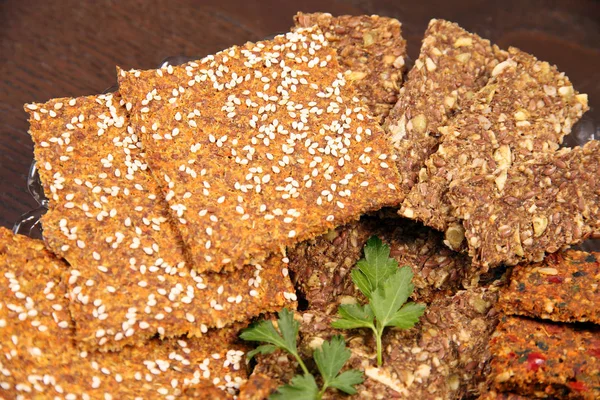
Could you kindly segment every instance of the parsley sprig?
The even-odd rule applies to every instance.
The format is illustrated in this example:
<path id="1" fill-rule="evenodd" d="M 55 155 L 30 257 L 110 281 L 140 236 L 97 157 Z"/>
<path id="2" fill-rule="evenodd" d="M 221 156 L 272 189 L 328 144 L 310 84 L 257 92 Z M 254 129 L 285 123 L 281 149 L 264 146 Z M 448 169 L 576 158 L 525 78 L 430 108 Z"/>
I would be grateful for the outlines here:
<path id="1" fill-rule="evenodd" d="M 293 377 L 290 383 L 279 388 L 270 398 L 276 400 L 288 399 L 307 400 L 321 399 L 327 388 L 335 388 L 349 394 L 356 394 L 354 386 L 363 382 L 362 373 L 356 370 L 348 370 L 340 374 L 340 370 L 350 357 L 351 353 L 346 347 L 343 336 L 335 336 L 329 341 L 325 341 L 320 348 L 314 351 L 313 357 L 323 380 L 323 384 L 320 390 L 314 377 L 309 371 L 298 352 L 296 342 L 300 324 L 295 320 L 291 311 L 284 309 L 278 313 L 277 330 L 271 320 L 263 320 L 244 330 L 239 337 L 245 340 L 266 343 L 249 352 L 246 356 L 250 359 L 258 354 L 270 354 L 279 348 L 293 355 L 302 369 L 304 375 L 297 375 Z"/>
<path id="2" fill-rule="evenodd" d="M 341 305 L 338 310 L 340 318 L 332 323 L 333 328 L 344 329 L 369 328 L 374 332 L 377 348 L 377 360 L 378 366 L 382 366 L 382 337 L 385 327 L 396 327 L 406 329 L 412 328 L 418 321 L 425 309 L 424 305 L 411 302 L 406 303 L 414 288 L 412 282 L 413 274 L 410 267 L 398 268 L 397 261 L 389 257 L 390 248 L 377 237 L 373 237 L 368 240 L 364 249 L 365 257 L 357 263 L 357 267 L 351 273 L 352 280 L 358 288 L 368 299 L 369 303 L 364 305 L 352 304 Z"/>

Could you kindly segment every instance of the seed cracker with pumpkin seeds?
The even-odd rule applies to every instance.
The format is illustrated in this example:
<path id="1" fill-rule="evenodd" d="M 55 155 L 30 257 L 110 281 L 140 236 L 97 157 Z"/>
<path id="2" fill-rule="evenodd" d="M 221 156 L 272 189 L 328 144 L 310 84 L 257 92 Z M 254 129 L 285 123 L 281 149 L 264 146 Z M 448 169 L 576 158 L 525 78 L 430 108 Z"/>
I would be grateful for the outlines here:
<path id="1" fill-rule="evenodd" d="M 456 207 L 457 214 L 462 216 L 469 251 L 474 263 L 486 269 L 502 264 L 515 265 L 520 262 L 541 262 L 547 253 L 553 253 L 566 246 L 578 244 L 596 232 L 600 232 L 600 142 L 591 140 L 582 147 L 574 148 L 564 148 L 555 153 L 540 153 L 527 161 L 515 163 L 505 176 L 502 189 L 498 191 L 498 183 L 493 174 L 479 175 L 459 182 L 448 191 L 448 198 Z"/>
<path id="2" fill-rule="evenodd" d="M 384 128 L 391 137 L 398 157 L 397 164 L 401 179 L 399 191 L 400 200 L 404 200 L 418 179 L 418 174 L 428 157 L 438 148 L 440 132 L 437 127 L 445 125 L 452 116 L 467 105 L 476 92 L 486 84 L 494 67 L 507 57 L 506 53 L 491 45 L 489 41 L 466 31 L 455 23 L 443 20 L 432 19 L 425 33 L 419 57 L 408 75 L 407 81 L 400 92 L 398 101 L 385 121 Z"/>
<path id="3" fill-rule="evenodd" d="M 335 17 L 328 13 L 313 13 L 309 14 L 300 12 L 293 18 L 297 27 L 305 28 L 317 25 L 323 33 L 330 46 L 337 51 L 339 65 L 350 70 L 345 73 L 345 78 L 355 86 L 359 97 L 369 108 L 372 115 L 382 122 L 396 102 L 402 81 L 405 68 L 406 50 L 406 42 L 401 35 L 402 25 L 397 19 L 373 15 L 351 16 L 347 15 Z"/>
<path id="4" fill-rule="evenodd" d="M 7 289 L 0 292 L 0 385 L 0 398 L 72 398 L 95 399 L 144 397 L 149 398 L 172 398 L 180 393 L 186 385 L 193 385 L 202 379 L 233 394 L 248 377 L 243 357 L 248 348 L 235 342 L 239 326 L 209 331 L 202 339 L 152 339 L 143 347 L 126 347 L 121 352 L 107 353 L 80 351 L 75 340 L 74 327 L 68 311 L 68 301 L 65 296 L 66 286 L 60 279 L 69 266 L 47 250 L 43 242 L 17 235 L 0 226 L 0 286 Z"/>
<path id="5" fill-rule="evenodd" d="M 131 112 L 135 133 L 141 137 L 150 167 L 163 190 L 194 267 L 198 271 L 229 269 L 260 261 L 273 252 L 323 233 L 334 227 L 359 218 L 362 213 L 397 203 L 396 186 L 398 177 L 390 144 L 377 123 L 371 119 L 351 86 L 345 81 L 334 50 L 328 46 L 322 33 L 315 28 L 297 30 L 269 41 L 236 46 L 204 59 L 181 66 L 147 71 L 119 71 L 120 90 Z"/>
<path id="6" fill-rule="evenodd" d="M 25 107 L 31 113 L 30 132 L 35 143 L 35 154 L 44 191 L 49 199 L 49 212 L 41 218 L 45 237 L 52 251 L 66 259 L 71 266 L 68 281 L 69 305 L 76 327 L 76 336 L 82 348 L 111 350 L 130 344 L 140 344 L 157 333 L 161 336 L 200 335 L 209 327 L 221 327 L 236 321 L 244 321 L 264 312 L 277 310 L 296 298 L 282 258 L 273 257 L 263 264 L 249 267 L 230 274 L 199 274 L 186 263 L 179 235 L 169 220 L 167 205 L 149 171 L 137 137 L 130 128 L 119 96 L 110 94 L 72 99 L 55 99 L 43 104 L 30 104 Z"/>
<path id="7" fill-rule="evenodd" d="M 419 182 L 414 186 L 401 207 L 401 214 L 406 217 L 419 220 L 430 226 L 445 232 L 448 245 L 455 249 L 460 248 L 465 234 L 459 219 L 453 214 L 452 205 L 446 197 L 448 189 L 458 181 L 483 173 L 494 173 L 497 186 L 502 189 L 509 168 L 513 161 L 530 159 L 534 153 L 555 151 L 566 134 L 570 133 L 572 126 L 587 109 L 587 95 L 575 92 L 568 78 L 546 62 L 539 61 L 534 57 L 515 48 L 509 48 L 509 58 L 496 66 L 487 85 L 476 94 L 470 106 L 451 120 L 448 126 L 437 128 L 443 135 L 443 139 L 437 151 L 426 161 L 426 167 L 419 173 Z"/>
<path id="8" fill-rule="evenodd" d="M 600 325 L 600 263 L 598 259 L 600 253 L 590 253 L 572 250 L 555 253 L 545 258 L 543 262 L 531 265 L 525 264 L 520 264 L 513 269 L 510 280 L 510 285 L 502 292 L 498 306 L 505 313 L 511 315 L 522 315 L 565 322 L 584 322 L 589 321 Z"/>
<path id="9" fill-rule="evenodd" d="M 508 316 L 503 316 L 490 341 L 490 350 L 492 354 L 490 379 L 494 390 L 511 392 L 521 395 L 530 395 L 534 397 L 596 399 L 600 398 L 600 329 L 596 326 L 584 327 L 572 324 L 560 324 L 532 320 L 527 318 Z"/>

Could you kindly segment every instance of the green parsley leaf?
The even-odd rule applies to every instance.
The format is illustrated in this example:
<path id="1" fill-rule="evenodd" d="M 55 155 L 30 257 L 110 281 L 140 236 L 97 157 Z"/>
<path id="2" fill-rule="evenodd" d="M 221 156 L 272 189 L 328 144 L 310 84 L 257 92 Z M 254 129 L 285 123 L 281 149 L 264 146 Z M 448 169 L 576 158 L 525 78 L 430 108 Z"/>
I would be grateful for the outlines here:
<path id="1" fill-rule="evenodd" d="M 369 328 L 374 329 L 374 315 L 369 305 L 362 306 L 355 304 L 344 304 L 339 307 L 338 312 L 341 318 L 338 319 L 332 322 L 332 327 L 339 329 Z"/>
<path id="2" fill-rule="evenodd" d="M 319 389 L 312 374 L 306 374 L 304 375 L 297 375 L 293 377 L 290 383 L 278 388 L 276 393 L 272 394 L 269 398 L 271 400 L 314 400 L 318 398 L 319 394 Z"/>
<path id="3" fill-rule="evenodd" d="M 373 236 L 367 242 L 364 248 L 365 258 L 360 260 L 357 264 L 358 269 L 354 269 L 351 274 L 354 283 L 365 296 L 370 298 L 373 292 L 391 276 L 397 271 L 398 264 L 396 260 L 389 257 L 390 252 L 390 248 L 386 245 L 377 237 Z"/>
<path id="4" fill-rule="evenodd" d="M 378 365 L 382 365 L 382 336 L 385 328 L 391 326 L 406 329 L 412 328 L 423 314 L 426 306 L 412 302 L 405 304 L 415 288 L 412 283 L 413 273 L 410 267 L 398 268 L 397 262 L 389 256 L 391 249 L 376 237 L 371 237 L 364 248 L 365 258 L 357 262 L 357 267 L 352 272 L 352 278 L 356 286 L 369 300 L 368 304 L 361 306 L 356 304 L 346 305 L 341 305 L 338 310 L 340 318 L 332 322 L 333 328 L 344 329 L 369 328 L 375 333 L 377 349 L 377 359 Z"/>
<path id="5" fill-rule="evenodd" d="M 363 383 L 362 373 L 355 370 L 346 371 L 344 374 L 338 375 L 341 369 L 351 356 L 351 352 L 346 347 L 343 337 L 339 335 L 333 337 L 330 341 L 324 341 L 320 349 L 316 349 L 313 356 L 324 382 L 320 393 L 322 394 L 329 387 L 335 387 L 349 394 L 353 394 L 357 392 L 351 385 Z"/>
<path id="6" fill-rule="evenodd" d="M 277 350 L 276 346 L 271 344 L 267 344 L 265 345 L 261 345 L 246 354 L 248 360 L 251 360 L 255 355 L 260 354 L 270 354 Z"/>

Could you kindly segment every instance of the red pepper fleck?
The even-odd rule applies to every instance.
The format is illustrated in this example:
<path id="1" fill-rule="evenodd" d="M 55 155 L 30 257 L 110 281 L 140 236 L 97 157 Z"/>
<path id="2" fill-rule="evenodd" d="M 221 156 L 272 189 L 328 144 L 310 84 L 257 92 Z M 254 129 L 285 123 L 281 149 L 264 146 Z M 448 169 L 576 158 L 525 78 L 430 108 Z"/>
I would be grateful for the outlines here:
<path id="1" fill-rule="evenodd" d="M 564 278 L 560 276 L 551 276 L 547 278 L 547 279 L 549 283 L 554 283 L 559 284 L 564 282 Z"/>
<path id="2" fill-rule="evenodd" d="M 586 385 L 582 382 L 576 381 L 572 382 L 568 382 L 568 386 L 573 390 L 580 391 L 578 392 L 586 391 L 587 389 Z"/>
<path id="3" fill-rule="evenodd" d="M 528 354 L 527 359 L 527 366 L 528 370 L 532 371 L 536 371 L 538 370 L 540 366 L 544 364 L 546 360 L 546 357 L 540 353 L 534 352 Z"/>
<path id="4" fill-rule="evenodd" d="M 588 352 L 590 354 L 597 358 L 600 358 L 600 348 L 591 348 L 593 349 L 589 349 Z"/>

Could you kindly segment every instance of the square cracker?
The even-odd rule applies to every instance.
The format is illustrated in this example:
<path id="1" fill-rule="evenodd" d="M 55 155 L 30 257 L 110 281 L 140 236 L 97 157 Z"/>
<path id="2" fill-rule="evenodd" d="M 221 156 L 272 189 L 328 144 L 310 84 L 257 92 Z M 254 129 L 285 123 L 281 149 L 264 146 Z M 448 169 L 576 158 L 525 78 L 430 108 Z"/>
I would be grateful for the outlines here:
<path id="1" fill-rule="evenodd" d="M 45 237 L 51 249 L 70 263 L 68 282 L 69 307 L 76 326 L 75 335 L 82 348 L 112 350 L 131 344 L 141 344 L 157 333 L 162 336 L 201 335 L 209 327 L 221 327 L 236 321 L 243 321 L 265 312 L 278 310 L 295 297 L 285 264 L 274 255 L 263 264 L 236 271 L 230 274 L 198 273 L 186 262 L 179 235 L 169 219 L 166 202 L 148 169 L 140 143 L 130 127 L 120 96 L 111 94 L 73 99 L 55 99 L 43 104 L 30 104 L 25 107 L 31 114 L 31 134 L 35 144 L 35 154 L 44 191 L 49 199 L 49 212 L 41 218 Z"/>
<path id="2" fill-rule="evenodd" d="M 507 57 L 507 53 L 491 45 L 489 41 L 466 31 L 455 23 L 443 20 L 432 19 L 427 28 L 418 59 L 408 74 L 407 80 L 400 92 L 398 100 L 384 124 L 384 128 L 391 137 L 397 154 L 397 164 L 401 179 L 399 190 L 400 201 L 404 199 L 418 179 L 418 174 L 428 157 L 435 152 L 440 141 L 438 127 L 445 125 L 452 116 L 467 106 L 474 93 L 486 84 L 494 67 Z"/>
<path id="3" fill-rule="evenodd" d="M 339 64 L 349 70 L 345 74 L 346 79 L 355 85 L 358 97 L 367 105 L 372 115 L 381 121 L 385 118 L 397 100 L 405 69 L 406 49 L 406 43 L 401 34 L 402 23 L 395 19 L 376 15 L 340 16 L 335 17 L 328 13 L 304 13 L 300 12 L 293 18 L 297 27 L 305 28 L 317 25 L 323 33 L 330 46 L 336 50 Z"/>
<path id="4" fill-rule="evenodd" d="M 145 398 L 172 398 L 182 392 L 185 386 L 198 384 L 202 379 L 233 394 L 245 380 L 247 373 L 242 357 L 247 347 L 235 343 L 238 327 L 209 331 L 202 339 L 152 339 L 143 347 L 126 347 L 121 352 L 107 353 L 80 351 L 75 340 L 74 327 L 68 312 L 68 300 L 65 295 L 66 288 L 60 277 L 68 268 L 67 264 L 45 249 L 43 242 L 18 235 L 0 227 L 0 286 L 7 289 L 0 292 L 0 394 L 9 398 L 81 398 L 85 399 L 132 398 L 139 396 Z"/>
<path id="5" fill-rule="evenodd" d="M 362 213 L 397 203 L 396 186 L 398 177 L 388 141 L 376 121 L 372 120 L 344 78 L 335 53 L 318 29 L 309 28 L 278 36 L 273 40 L 232 47 L 217 54 L 182 66 L 146 71 L 119 71 L 120 90 L 127 103 L 135 133 L 141 137 L 150 167 L 165 195 L 194 267 L 199 271 L 228 269 L 259 261 L 279 249 L 313 237 L 341 224 L 357 219 Z"/>
<path id="6" fill-rule="evenodd" d="M 462 181 L 479 174 L 494 173 L 499 189 L 512 162 L 531 159 L 535 153 L 551 153 L 557 150 L 564 135 L 570 133 L 572 127 L 587 109 L 587 94 L 577 94 L 568 78 L 553 66 L 515 48 L 509 48 L 509 58 L 496 66 L 487 85 L 475 94 L 470 106 L 455 116 L 446 127 L 437 128 L 443 135 L 442 141 L 436 152 L 429 157 L 424 168 L 419 172 L 419 182 L 413 187 L 403 203 L 400 212 L 403 216 L 421 221 L 427 225 L 446 232 L 446 238 L 450 246 L 456 249 L 462 244 L 463 231 L 460 221 L 446 195 L 449 189 Z"/>

